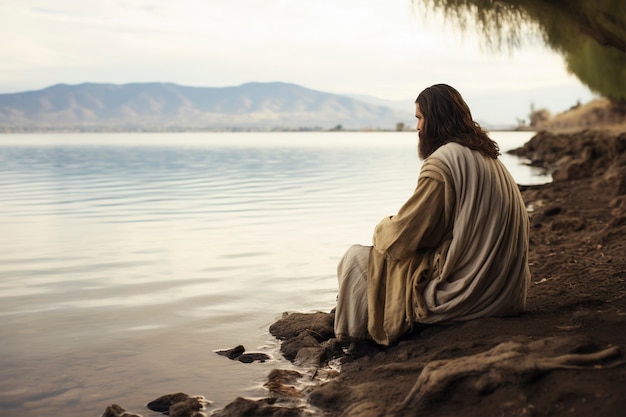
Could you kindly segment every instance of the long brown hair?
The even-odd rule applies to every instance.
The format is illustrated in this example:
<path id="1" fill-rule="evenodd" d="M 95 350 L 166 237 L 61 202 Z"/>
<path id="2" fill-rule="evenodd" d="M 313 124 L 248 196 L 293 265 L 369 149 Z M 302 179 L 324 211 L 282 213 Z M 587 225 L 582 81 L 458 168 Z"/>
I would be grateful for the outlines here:
<path id="1" fill-rule="evenodd" d="M 500 155 L 498 144 L 489 137 L 486 132 L 477 122 L 473 121 L 470 109 L 457 90 L 447 84 L 437 84 L 423 90 L 418 96 L 416 101 L 424 118 L 424 125 L 419 134 L 419 151 L 420 157 L 425 158 L 429 156 L 442 145 L 451 142 L 455 142 L 482 153 L 486 156 L 496 159 Z"/>

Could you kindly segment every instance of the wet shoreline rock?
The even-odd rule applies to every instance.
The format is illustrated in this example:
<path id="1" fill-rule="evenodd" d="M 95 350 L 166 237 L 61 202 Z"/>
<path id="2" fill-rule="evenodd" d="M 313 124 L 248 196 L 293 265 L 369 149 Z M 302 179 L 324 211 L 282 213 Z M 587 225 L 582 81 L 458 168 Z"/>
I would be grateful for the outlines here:
<path id="1" fill-rule="evenodd" d="M 264 353 L 257 352 L 249 353 L 245 353 L 245 348 L 243 345 L 239 345 L 233 348 L 225 350 L 221 350 L 214 352 L 219 355 L 224 356 L 232 360 L 237 360 L 243 363 L 251 363 L 255 361 L 264 362 L 270 359 L 270 356 Z"/>
<path id="2" fill-rule="evenodd" d="M 239 397 L 227 405 L 222 409 L 217 411 L 210 416 L 215 417 L 238 417 L 242 416 L 287 417 L 303 417 L 305 411 L 303 407 L 290 407 L 276 406 L 276 398 L 266 398 L 258 400 L 252 400 Z"/>
<path id="3" fill-rule="evenodd" d="M 561 182 L 587 178 L 596 178 L 597 185 L 609 190 L 615 196 L 626 194 L 626 132 L 617 134 L 606 131 L 587 130 L 576 134 L 556 134 L 546 131 L 539 132 L 528 142 L 520 148 L 514 149 L 508 153 L 529 159 L 531 165 L 540 167 L 552 173 L 554 182 Z"/>
<path id="4" fill-rule="evenodd" d="M 101 417 L 142 417 L 141 415 L 129 412 L 125 409 L 117 404 L 112 404 L 106 408 L 104 412 Z"/>
<path id="5" fill-rule="evenodd" d="M 146 407 L 153 411 L 162 413 L 171 417 L 208 417 L 204 411 L 206 405 L 211 403 L 201 396 L 190 396 L 184 393 L 180 392 L 178 393 L 164 395 L 156 399 L 149 402 Z M 129 412 L 118 404 L 113 404 L 107 407 L 101 417 L 142 417 L 142 415 Z"/>
<path id="6" fill-rule="evenodd" d="M 334 311 L 330 313 L 318 312 L 308 314 L 302 313 L 283 313 L 283 317 L 269 327 L 269 331 L 273 336 L 282 341 L 280 349 L 285 358 L 300 366 L 322 367 L 329 361 L 342 355 L 343 351 L 342 347 L 335 338 L 334 331 Z"/>

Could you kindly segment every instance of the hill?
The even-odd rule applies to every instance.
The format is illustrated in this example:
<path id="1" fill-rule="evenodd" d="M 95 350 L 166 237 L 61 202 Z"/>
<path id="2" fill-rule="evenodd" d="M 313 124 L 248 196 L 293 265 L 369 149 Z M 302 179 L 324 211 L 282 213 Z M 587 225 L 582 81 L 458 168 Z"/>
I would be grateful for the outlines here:
<path id="1" fill-rule="evenodd" d="M 571 133 L 590 129 L 601 130 L 606 130 L 614 132 L 622 132 L 626 131 L 626 104 L 619 102 L 614 102 L 607 99 L 596 99 L 584 104 L 578 104 L 565 111 L 552 116 L 545 110 L 539 110 L 538 113 L 543 112 L 543 117 L 539 117 L 539 121 L 531 128 L 538 131 L 545 130 L 554 133 Z"/>
<path id="2" fill-rule="evenodd" d="M 409 116 L 385 106 L 371 104 L 349 97 L 312 90 L 293 84 L 276 82 L 272 83 L 247 83 L 239 86 L 215 88 L 211 87 L 191 87 L 168 83 L 134 83 L 121 85 L 88 83 L 77 85 L 58 84 L 42 90 L 0 95 L 0 132 L 33 131 L 170 131 L 193 130 L 322 130 L 335 128 L 352 129 L 395 129 L 397 123 L 404 122 Z"/>

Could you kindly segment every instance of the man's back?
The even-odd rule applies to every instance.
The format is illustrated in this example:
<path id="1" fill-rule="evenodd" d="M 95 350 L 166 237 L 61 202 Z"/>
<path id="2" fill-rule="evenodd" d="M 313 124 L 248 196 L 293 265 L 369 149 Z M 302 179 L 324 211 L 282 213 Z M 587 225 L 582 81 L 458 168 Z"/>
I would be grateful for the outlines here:
<path id="1" fill-rule="evenodd" d="M 419 321 L 428 323 L 445 321 L 466 320 L 478 317 L 515 314 L 523 311 L 530 277 L 527 260 L 529 226 L 527 213 L 517 185 L 502 163 L 456 143 L 450 143 L 441 147 L 423 162 L 425 166 L 431 164 L 445 172 L 446 184 L 446 212 L 453 230 L 451 240 L 443 244 L 436 256 L 438 262 L 434 265 L 432 276 L 423 293 L 430 315 Z"/>

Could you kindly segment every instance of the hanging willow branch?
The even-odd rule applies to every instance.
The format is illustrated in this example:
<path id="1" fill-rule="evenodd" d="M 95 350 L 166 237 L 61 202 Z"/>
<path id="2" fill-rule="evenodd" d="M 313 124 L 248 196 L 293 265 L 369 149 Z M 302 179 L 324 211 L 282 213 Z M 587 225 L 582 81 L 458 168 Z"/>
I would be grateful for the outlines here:
<path id="1" fill-rule="evenodd" d="M 538 37 L 549 47 L 564 57 L 568 70 L 594 91 L 613 100 L 626 101 L 626 2 L 622 0 L 423 0 L 412 0 L 414 7 L 428 11 L 433 10 L 441 12 L 449 22 L 453 22 L 463 31 L 467 31 L 472 24 L 482 36 L 484 44 L 496 50 L 506 47 L 510 50 L 520 47 L 523 40 L 527 38 Z"/>

